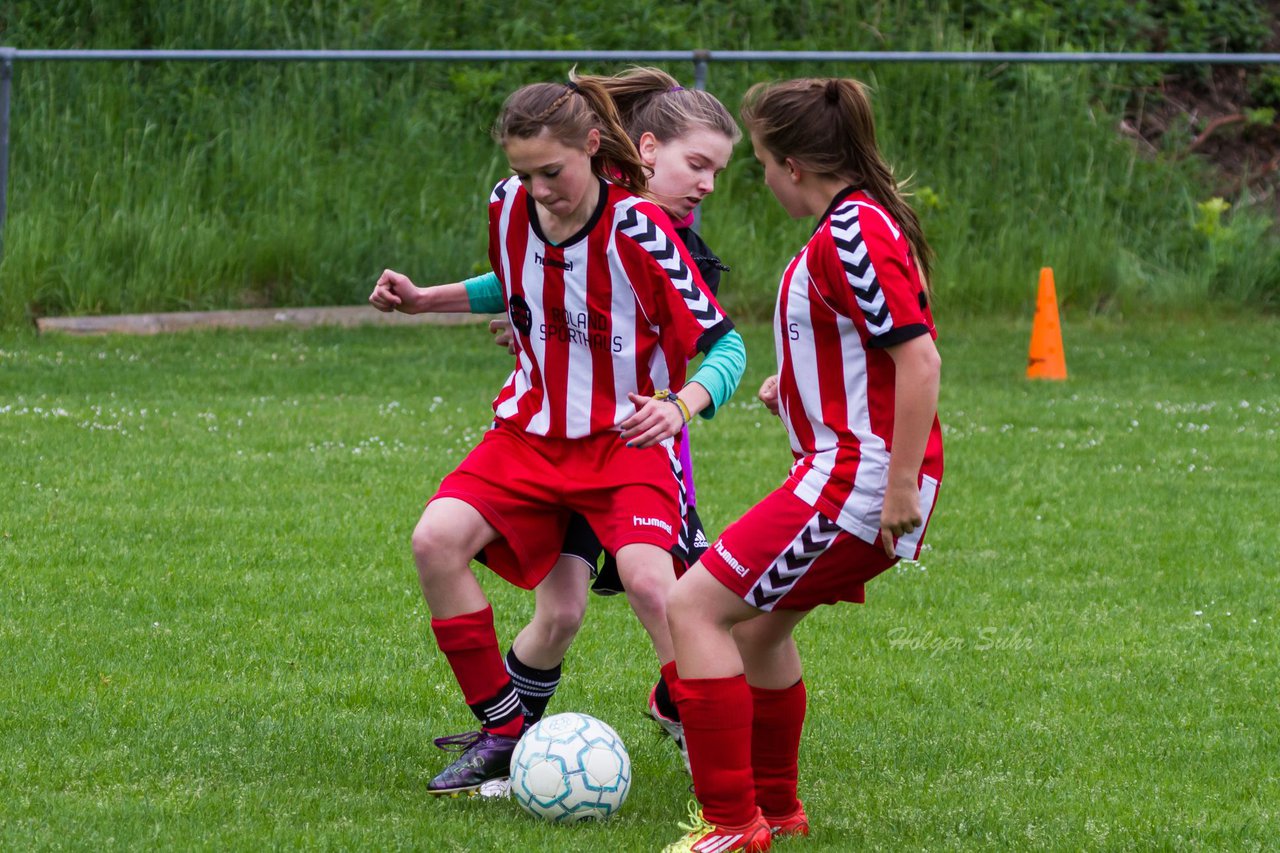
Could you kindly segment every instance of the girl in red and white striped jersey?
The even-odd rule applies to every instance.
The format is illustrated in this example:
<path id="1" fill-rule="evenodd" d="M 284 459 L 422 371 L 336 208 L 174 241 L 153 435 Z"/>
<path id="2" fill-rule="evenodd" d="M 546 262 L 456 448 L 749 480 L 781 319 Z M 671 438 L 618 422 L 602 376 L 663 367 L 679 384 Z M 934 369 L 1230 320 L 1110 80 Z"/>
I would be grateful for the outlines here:
<path id="1" fill-rule="evenodd" d="M 498 184 L 490 198 L 490 261 L 502 287 L 515 337 L 517 365 L 494 403 L 496 425 L 438 489 L 414 531 L 414 555 L 435 634 L 482 729 L 472 737 L 455 739 L 464 754 L 428 784 L 433 794 L 471 790 L 505 773 L 523 722 L 521 704 L 504 667 L 487 600 L 467 565 L 481 549 L 491 570 L 527 590 L 537 587 L 555 564 L 571 512 L 583 515 L 616 559 L 632 605 L 665 665 L 673 658 L 665 617 L 665 597 L 675 578 L 670 554 L 684 515 L 679 449 L 673 440 L 690 417 L 712 402 L 705 388 L 685 384 L 686 365 L 695 352 L 712 350 L 732 329 L 663 211 L 647 197 L 644 166 L 605 89 L 590 78 L 568 84 L 534 84 L 509 97 L 495 129 L 515 176 Z"/>
<path id="2" fill-rule="evenodd" d="M 931 253 L 919 223 L 878 151 L 872 111 L 863 87 L 854 80 L 809 79 L 752 87 L 744 100 L 743 117 L 770 190 L 792 217 L 815 217 L 818 225 L 809 241 L 788 265 L 781 282 L 774 322 L 779 372 L 762 386 L 760 397 L 783 420 L 796 461 L 783 485 L 734 522 L 677 584 L 667 606 L 677 656 L 678 698 L 701 813 L 688 835 L 667 850 L 765 850 L 779 834 L 808 834 L 809 821 L 797 794 L 799 743 L 807 701 L 793 629 L 817 605 L 864 601 L 864 584 L 902 558 L 917 557 L 942 477 L 942 443 L 936 408 L 940 367 L 927 285 Z"/>
<path id="3" fill-rule="evenodd" d="M 636 67 L 614 76 L 589 78 L 603 86 L 617 106 L 622 122 L 649 172 L 649 190 L 670 218 L 710 291 L 715 295 L 724 266 L 692 228 L 693 209 L 714 190 L 718 173 L 726 167 L 740 132 L 728 110 L 709 92 L 683 88 L 675 78 L 658 68 Z M 564 657 L 583 621 L 587 600 L 586 588 L 601 559 L 603 549 L 598 538 L 580 515 L 573 515 L 556 565 L 536 589 L 535 615 L 514 640 L 504 659 L 530 723 L 542 717 L 560 681 Z M 501 285 L 493 272 L 463 282 L 422 288 L 400 273 L 387 269 L 369 299 L 379 310 L 412 313 L 449 310 L 494 313 L 506 310 Z M 705 359 L 687 384 L 701 384 L 710 394 L 714 403 L 700 414 L 709 419 L 735 389 L 745 365 L 745 349 L 735 331 L 718 340 L 717 357 Z M 685 566 L 695 561 L 708 545 L 697 511 L 687 432 L 680 437 L 681 461 L 687 493 L 686 519 L 674 556 Z M 671 663 L 649 693 L 648 711 L 683 752 L 683 737 L 668 682 L 675 677 Z M 613 558 L 606 554 L 591 590 L 606 595 L 623 591 Z M 509 318 L 491 322 L 496 341 L 515 352 Z"/>

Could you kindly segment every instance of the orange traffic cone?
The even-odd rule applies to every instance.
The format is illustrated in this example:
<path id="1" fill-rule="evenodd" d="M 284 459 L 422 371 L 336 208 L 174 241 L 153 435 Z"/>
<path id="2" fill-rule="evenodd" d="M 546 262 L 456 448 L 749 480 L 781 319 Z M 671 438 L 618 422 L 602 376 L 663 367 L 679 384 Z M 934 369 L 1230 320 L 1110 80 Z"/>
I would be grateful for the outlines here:
<path id="1" fill-rule="evenodd" d="M 1067 374 L 1052 268 L 1044 267 L 1040 272 L 1037 306 L 1032 329 L 1026 375 L 1028 379 L 1066 380 Z"/>

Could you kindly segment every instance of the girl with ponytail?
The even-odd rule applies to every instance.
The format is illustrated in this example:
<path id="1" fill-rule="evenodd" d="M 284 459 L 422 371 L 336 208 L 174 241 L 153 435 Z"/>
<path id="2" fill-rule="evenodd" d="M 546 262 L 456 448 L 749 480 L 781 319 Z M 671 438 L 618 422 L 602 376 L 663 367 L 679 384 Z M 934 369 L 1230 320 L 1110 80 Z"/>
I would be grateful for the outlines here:
<path id="1" fill-rule="evenodd" d="M 798 796 L 798 753 L 807 701 L 794 629 L 817 605 L 864 601 L 866 583 L 902 558 L 917 558 L 935 502 L 943 468 L 941 432 L 936 413 L 940 366 L 926 282 L 932 256 L 915 213 L 905 201 L 877 146 L 872 111 L 863 86 L 854 80 L 808 79 L 752 87 L 741 112 L 770 191 L 792 217 L 815 217 L 817 229 L 783 274 L 774 316 L 778 371 L 759 391 L 763 403 L 783 420 L 796 461 L 784 483 L 733 524 L 677 583 L 667 604 L 679 678 L 677 691 L 698 803 L 688 834 L 666 850 L 766 851 L 775 837 L 809 834 L 809 819 Z"/>
<path id="2" fill-rule="evenodd" d="M 687 496 L 682 476 L 680 436 L 691 417 L 721 405 L 742 373 L 685 383 L 688 360 L 701 351 L 711 360 L 742 341 L 702 280 L 696 263 L 652 194 L 651 169 L 625 127 L 603 78 L 572 77 L 570 82 L 527 85 L 509 97 L 492 130 L 515 175 L 494 187 L 489 206 L 491 279 L 422 289 L 398 273 L 385 271 L 369 300 L 381 310 L 506 312 L 515 369 L 494 402 L 495 426 L 434 494 L 413 534 L 413 551 L 436 637 L 481 728 L 476 732 L 437 739 L 437 745 L 463 753 L 428 784 L 429 793 L 444 794 L 501 788 L 518 735 L 545 706 L 559 678 L 559 661 L 581 622 L 589 579 L 586 555 L 561 556 L 571 530 L 590 538 L 614 556 L 629 602 L 651 639 L 660 662 L 675 675 L 664 602 L 675 580 L 672 552 L 679 549 Z M 487 599 L 468 565 L 477 556 L 506 581 L 536 591 L 537 613 L 503 661 Z"/>

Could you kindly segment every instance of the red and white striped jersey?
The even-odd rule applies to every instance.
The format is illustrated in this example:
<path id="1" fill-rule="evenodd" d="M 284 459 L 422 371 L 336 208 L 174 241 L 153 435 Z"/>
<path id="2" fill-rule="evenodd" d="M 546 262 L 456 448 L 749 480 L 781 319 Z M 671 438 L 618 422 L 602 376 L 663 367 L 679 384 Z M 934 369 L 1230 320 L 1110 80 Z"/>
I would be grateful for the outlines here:
<path id="1" fill-rule="evenodd" d="M 490 262 L 502 285 L 516 337 L 516 366 L 494 403 L 495 416 L 532 434 L 570 439 L 611 430 L 635 411 L 627 392 L 650 395 L 661 388 L 679 389 L 701 337 L 704 347 L 733 327 L 709 292 L 665 213 L 658 206 L 602 179 L 599 206 L 582 230 L 557 246 L 544 239 L 532 200 L 514 176 L 496 185 L 490 199 Z"/>
<path id="2" fill-rule="evenodd" d="M 865 193 L 846 190 L 836 197 L 805 248 L 789 263 L 781 283 L 775 316 L 775 335 L 779 372 L 779 411 L 789 432 L 795 463 L 785 486 L 854 535 L 873 544 L 879 542 L 879 521 L 886 488 L 895 412 L 895 364 L 885 348 L 927 333 L 936 338 L 931 312 L 907 238 L 883 208 Z M 935 417 L 922 465 L 920 484 L 924 525 L 898 541 L 897 554 L 908 559 L 916 557 L 943 471 L 941 427 Z"/>

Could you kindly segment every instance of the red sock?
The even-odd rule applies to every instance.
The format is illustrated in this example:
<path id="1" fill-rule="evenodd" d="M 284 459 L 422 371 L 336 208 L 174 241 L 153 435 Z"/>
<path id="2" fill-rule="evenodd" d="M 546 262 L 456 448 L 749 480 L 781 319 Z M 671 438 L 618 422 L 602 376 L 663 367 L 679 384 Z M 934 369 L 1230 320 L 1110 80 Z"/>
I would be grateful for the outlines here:
<path id="1" fill-rule="evenodd" d="M 752 734 L 752 763 L 757 803 L 766 817 L 784 817 L 793 813 L 797 807 L 798 755 L 806 707 L 806 689 L 802 679 L 789 688 L 778 690 L 750 686 L 753 703 Z"/>
<path id="2" fill-rule="evenodd" d="M 679 678 L 677 698 L 689 750 L 696 797 L 702 806 L 705 820 L 720 826 L 740 826 L 752 820 L 756 814 L 751 759 L 752 705 L 751 692 L 743 675 L 726 678 L 693 679 Z"/>
<path id="3" fill-rule="evenodd" d="M 654 698 L 658 711 L 671 720 L 680 721 L 678 700 L 679 679 L 677 673 L 676 664 L 673 659 L 661 667 L 659 682 L 655 685 Z"/>
<path id="4" fill-rule="evenodd" d="M 498 645 L 491 606 L 482 610 L 445 619 L 431 619 L 431 628 L 462 690 L 465 701 L 481 721 L 485 730 L 501 735 L 518 736 L 523 728 L 523 710 L 515 694 Z"/>

